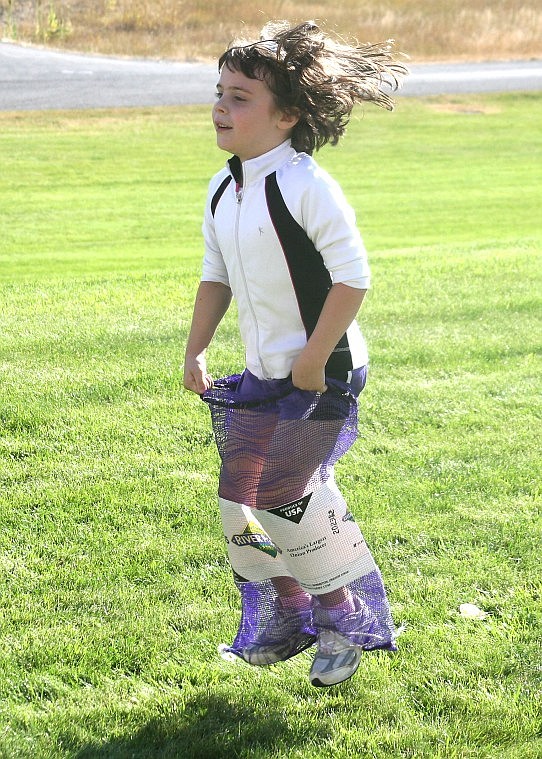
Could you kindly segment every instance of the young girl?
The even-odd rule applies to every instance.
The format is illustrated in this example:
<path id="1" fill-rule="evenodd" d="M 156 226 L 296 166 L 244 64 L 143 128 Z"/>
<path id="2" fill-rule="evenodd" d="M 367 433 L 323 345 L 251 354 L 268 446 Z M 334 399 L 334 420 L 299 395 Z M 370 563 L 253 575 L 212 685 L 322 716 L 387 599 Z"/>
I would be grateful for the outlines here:
<path id="1" fill-rule="evenodd" d="M 357 397 L 365 385 L 368 358 L 365 344 L 355 319 L 369 284 L 369 267 L 353 213 L 337 184 L 310 156 L 323 145 L 338 143 L 356 102 L 368 100 L 391 110 L 393 103 L 383 87 L 396 87 L 406 68 L 392 59 L 389 44 L 355 47 L 334 41 L 309 21 L 295 27 L 268 25 L 257 42 L 233 44 L 221 57 L 213 119 L 219 147 L 232 155 L 225 168 L 211 180 L 204 222 L 205 257 L 185 356 L 184 385 L 208 402 L 221 461 L 219 504 L 229 557 L 243 603 L 239 631 L 229 650 L 253 665 L 268 665 L 292 657 L 316 642 L 317 648 L 309 676 L 313 686 L 330 686 L 349 678 L 357 669 L 363 649 L 395 649 L 395 632 L 379 570 L 334 480 L 334 465 L 353 443 L 357 433 Z M 213 381 L 206 367 L 205 352 L 233 297 L 237 300 L 239 327 L 247 355 L 244 373 Z"/>

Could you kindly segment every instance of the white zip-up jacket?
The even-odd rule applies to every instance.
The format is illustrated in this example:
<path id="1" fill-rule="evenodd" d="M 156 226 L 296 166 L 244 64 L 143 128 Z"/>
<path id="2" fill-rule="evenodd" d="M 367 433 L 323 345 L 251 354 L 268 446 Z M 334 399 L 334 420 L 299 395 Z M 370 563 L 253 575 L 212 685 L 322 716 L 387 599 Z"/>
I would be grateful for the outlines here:
<path id="1" fill-rule="evenodd" d="M 308 154 L 296 152 L 288 140 L 267 153 L 241 163 L 235 155 L 210 182 L 203 226 L 205 246 L 202 280 L 220 282 L 230 287 L 237 302 L 240 333 L 245 346 L 247 368 L 260 379 L 279 379 L 289 376 L 294 361 L 302 350 L 314 328 L 332 283 L 343 283 L 356 288 L 368 289 L 370 276 L 366 252 L 357 227 L 354 213 L 338 185 Z M 326 375 L 346 380 L 350 371 L 368 363 L 367 349 L 357 323 L 353 321 L 326 364 Z"/>

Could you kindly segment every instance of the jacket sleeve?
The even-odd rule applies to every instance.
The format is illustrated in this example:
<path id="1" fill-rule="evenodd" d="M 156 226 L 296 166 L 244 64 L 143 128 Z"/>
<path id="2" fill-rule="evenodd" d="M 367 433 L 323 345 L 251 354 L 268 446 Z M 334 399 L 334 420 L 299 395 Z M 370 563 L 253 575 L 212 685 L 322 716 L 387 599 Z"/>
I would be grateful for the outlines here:
<path id="1" fill-rule="evenodd" d="M 201 281 L 206 281 L 219 282 L 229 287 L 229 279 L 227 271 L 217 238 L 215 231 L 214 219 L 211 210 L 211 200 L 215 189 L 212 182 L 208 194 L 205 209 L 202 230 L 204 241 L 204 256 L 203 260 Z"/>
<path id="2" fill-rule="evenodd" d="M 321 255 L 334 283 L 342 283 L 360 289 L 368 289 L 370 285 L 370 272 L 366 249 L 357 226 L 355 214 L 338 183 L 312 160 L 310 165 L 305 168 L 302 185 L 297 196 L 299 222 Z"/>

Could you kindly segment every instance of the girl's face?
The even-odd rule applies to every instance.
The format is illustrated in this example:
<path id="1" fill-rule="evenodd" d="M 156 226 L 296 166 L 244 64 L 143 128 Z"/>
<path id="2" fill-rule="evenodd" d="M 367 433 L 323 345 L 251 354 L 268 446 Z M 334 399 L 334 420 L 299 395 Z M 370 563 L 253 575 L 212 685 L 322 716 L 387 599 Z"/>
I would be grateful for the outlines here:
<path id="1" fill-rule="evenodd" d="M 217 101 L 213 109 L 213 120 L 217 136 L 217 144 L 219 148 L 236 155 L 243 161 L 259 156 L 276 147 L 289 137 L 298 117 L 286 114 L 277 108 L 272 92 L 263 80 L 249 78 L 239 71 L 232 71 L 224 64 L 217 85 Z"/>

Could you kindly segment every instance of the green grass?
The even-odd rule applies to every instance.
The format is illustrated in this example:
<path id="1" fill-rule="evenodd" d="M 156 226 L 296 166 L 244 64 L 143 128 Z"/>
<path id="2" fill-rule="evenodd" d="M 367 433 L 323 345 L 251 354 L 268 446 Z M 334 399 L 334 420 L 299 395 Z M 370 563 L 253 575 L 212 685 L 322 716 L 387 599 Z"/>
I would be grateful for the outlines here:
<path id="1" fill-rule="evenodd" d="M 406 625 L 397 655 L 367 654 L 355 679 L 322 693 L 308 685 L 309 653 L 266 670 L 221 661 L 216 644 L 233 639 L 239 603 L 226 560 L 215 501 L 217 462 L 207 410 L 197 397 L 181 391 L 180 367 L 201 257 L 200 223 L 208 178 L 226 159 L 216 148 L 205 108 L 132 111 L 0 115 L 2 237 L 0 245 L 0 758 L 116 759 L 138 757 L 294 759 L 410 757 L 533 759 L 540 756 L 540 507 L 541 243 L 539 181 L 542 101 L 537 95 L 401 101 L 394 115 L 368 109 L 354 120 L 342 147 L 322 151 L 320 161 L 341 181 L 357 212 L 370 253 L 375 284 L 360 317 L 372 353 L 371 379 L 361 399 L 361 439 L 338 467 L 338 479 L 383 572 L 397 623 Z M 215 376 L 243 367 L 232 312 L 208 356 Z M 457 610 L 462 602 L 474 602 L 490 614 L 485 621 L 465 621 Z"/>

